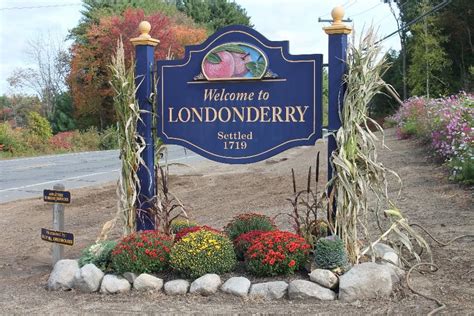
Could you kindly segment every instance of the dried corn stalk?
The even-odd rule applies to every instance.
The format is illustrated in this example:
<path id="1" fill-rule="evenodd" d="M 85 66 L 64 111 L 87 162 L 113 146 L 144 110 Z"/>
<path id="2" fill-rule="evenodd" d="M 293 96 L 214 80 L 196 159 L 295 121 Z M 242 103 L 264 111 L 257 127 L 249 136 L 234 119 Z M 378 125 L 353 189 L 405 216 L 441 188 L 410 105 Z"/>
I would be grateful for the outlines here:
<path id="1" fill-rule="evenodd" d="M 376 145 L 379 140 L 366 123 L 370 121 L 382 135 L 383 145 L 383 131 L 379 124 L 368 116 L 368 106 L 373 97 L 384 89 L 390 89 L 393 93 L 393 88 L 383 81 L 382 76 L 388 67 L 385 58 L 380 58 L 381 48 L 375 44 L 377 39 L 375 31 L 371 28 L 360 38 L 357 48 L 354 44 L 354 38 L 348 49 L 348 71 L 345 77 L 346 91 L 344 97 L 344 106 L 340 116 L 342 125 L 335 135 L 338 147 L 332 154 L 332 163 L 335 170 L 334 177 L 328 182 L 328 187 L 333 186 L 332 196 L 335 200 L 337 207 L 337 212 L 334 228 L 346 245 L 350 261 L 357 264 L 362 255 L 370 253 L 374 261 L 375 255 L 372 247 L 381 240 L 387 240 L 399 249 L 405 249 L 419 260 L 414 247 L 413 240 L 430 254 L 429 247 L 425 240 L 409 227 L 408 222 L 390 200 L 388 193 L 388 186 L 387 175 L 392 174 L 402 183 L 398 175 L 378 161 Z M 374 241 L 371 235 L 369 227 L 371 222 L 377 222 L 383 234 Z M 385 219 L 389 222 L 383 223 L 379 216 L 384 206 L 389 209 L 384 211 Z M 361 251 L 361 244 L 367 244 L 367 248 Z M 371 201 L 371 196 L 375 196 L 375 202 Z"/>
<path id="2" fill-rule="evenodd" d="M 114 106 L 118 125 L 119 143 L 121 163 L 121 171 L 117 187 L 118 205 L 117 216 L 103 227 L 110 231 L 118 218 L 123 225 L 123 232 L 125 235 L 133 232 L 136 228 L 136 205 L 139 189 L 139 180 L 137 174 L 138 168 L 143 162 L 141 154 L 145 147 L 144 139 L 137 132 L 137 125 L 140 118 L 140 111 L 138 103 L 135 97 L 136 89 L 133 66 L 127 69 L 125 62 L 123 43 L 121 39 L 117 42 L 117 48 L 116 55 L 112 57 L 112 63 L 110 67 L 112 74 L 112 78 L 110 83 L 114 91 Z M 108 231 L 101 233 L 106 236 Z"/>

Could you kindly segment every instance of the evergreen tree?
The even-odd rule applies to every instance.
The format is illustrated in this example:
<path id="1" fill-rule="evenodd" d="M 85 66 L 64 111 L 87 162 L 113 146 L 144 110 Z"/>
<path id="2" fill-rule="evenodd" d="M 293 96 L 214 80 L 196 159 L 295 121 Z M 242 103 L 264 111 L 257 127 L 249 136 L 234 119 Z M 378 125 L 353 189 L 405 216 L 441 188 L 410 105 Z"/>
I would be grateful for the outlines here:
<path id="1" fill-rule="evenodd" d="M 413 95 L 438 96 L 443 95 L 449 92 L 449 85 L 444 75 L 445 70 L 449 67 L 451 63 L 442 45 L 443 43 L 447 41 L 447 37 L 441 34 L 441 30 L 437 25 L 437 18 L 434 14 L 423 19 L 423 21 L 412 26 L 411 31 L 413 35 L 412 39 L 409 43 L 409 50 L 411 54 L 411 61 L 408 73 L 408 83 Z M 431 8 L 428 0 L 423 0 L 419 13 L 420 15 L 426 12 Z"/>
<path id="2" fill-rule="evenodd" d="M 250 22 L 250 17 L 247 15 L 246 10 L 236 3 L 226 0 L 177 0 L 176 3 L 177 8 L 191 18 L 197 23 L 203 24 L 207 26 L 212 33 L 219 28 L 234 24 L 238 24 L 248 26 L 253 26 Z"/>
<path id="3" fill-rule="evenodd" d="M 73 116 L 73 108 L 72 99 L 69 93 L 65 92 L 57 96 L 54 101 L 55 102 L 54 111 L 50 119 L 52 129 L 54 134 L 61 132 L 72 130 L 75 128 L 75 122 Z"/>

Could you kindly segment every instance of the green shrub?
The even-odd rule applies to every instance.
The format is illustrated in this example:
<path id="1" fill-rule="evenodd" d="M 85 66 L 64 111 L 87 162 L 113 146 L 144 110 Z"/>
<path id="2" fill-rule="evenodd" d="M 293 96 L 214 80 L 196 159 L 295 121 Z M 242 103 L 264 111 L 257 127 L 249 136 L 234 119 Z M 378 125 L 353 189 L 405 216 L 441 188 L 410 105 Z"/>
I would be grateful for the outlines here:
<path id="1" fill-rule="evenodd" d="M 469 147 L 463 151 L 459 150 L 458 155 L 452 157 L 448 160 L 447 164 L 452 171 L 451 180 L 458 181 L 468 185 L 474 185 L 474 146 L 467 146 Z"/>
<path id="2" fill-rule="evenodd" d="M 14 155 L 23 153 L 27 151 L 27 147 L 23 141 L 21 132 L 12 129 L 8 123 L 0 123 L 0 144 L 4 145 L 4 151 L 7 152 L 7 151 Z"/>
<path id="3" fill-rule="evenodd" d="M 227 224 L 224 230 L 233 241 L 240 235 L 254 230 L 267 231 L 271 231 L 277 229 L 272 219 L 267 216 L 262 214 L 250 213 L 245 213 L 236 216 Z"/>
<path id="4" fill-rule="evenodd" d="M 319 239 L 315 247 L 315 262 L 318 268 L 331 270 L 339 268 L 343 270 L 347 269 L 348 263 L 347 255 L 344 243 L 338 236 L 329 236 L 324 238 Z"/>
<path id="5" fill-rule="evenodd" d="M 30 152 L 33 151 L 37 153 L 48 153 L 52 151 L 52 150 L 49 144 L 49 140 L 47 140 L 31 132 L 29 129 L 24 129 L 26 130 L 22 130 L 22 140 L 25 145 L 29 150 Z"/>
<path id="6" fill-rule="evenodd" d="M 52 129 L 50 124 L 48 120 L 40 115 L 39 113 L 35 112 L 29 112 L 27 116 L 27 129 L 29 133 L 38 137 L 44 143 L 48 141 L 52 136 Z"/>
<path id="7" fill-rule="evenodd" d="M 101 241 L 90 245 L 83 250 L 80 258 L 79 259 L 79 263 L 80 267 L 85 265 L 91 263 L 103 271 L 108 271 L 111 263 L 111 255 L 112 251 L 117 244 L 117 241 Z"/>
<path id="8" fill-rule="evenodd" d="M 123 238 L 115 247 L 112 252 L 112 266 L 115 272 L 120 274 L 126 272 L 131 272 L 139 274 L 144 273 L 153 273 L 165 270 L 169 267 L 169 255 L 172 244 L 172 239 L 160 232 L 156 231 L 146 231 L 138 233 L 133 233 Z"/>
<path id="9" fill-rule="evenodd" d="M 104 150 L 117 149 L 119 145 L 118 144 L 118 131 L 116 127 L 116 126 L 111 125 L 111 126 L 104 130 L 100 135 L 100 149 Z"/>
<path id="10" fill-rule="evenodd" d="M 269 231 L 261 234 L 259 237 L 255 238 L 245 254 L 245 261 L 247 270 L 251 273 L 257 276 L 266 276 L 285 275 L 292 274 L 306 263 L 309 255 L 309 251 L 311 247 L 304 238 L 293 233 L 284 231 Z"/>
<path id="11" fill-rule="evenodd" d="M 90 151 L 99 150 L 100 142 L 100 135 L 96 127 L 91 127 L 85 131 L 81 131 L 80 133 L 75 133 L 72 138 L 72 143 L 74 151 Z"/>
<path id="12" fill-rule="evenodd" d="M 171 257 L 170 261 L 172 268 L 186 277 L 197 278 L 208 273 L 214 273 L 219 274 L 231 271 L 235 267 L 236 261 L 233 245 L 229 238 L 221 234 L 205 230 L 200 230 L 196 232 L 190 233 L 184 237 L 174 245 L 171 251 Z"/>
<path id="13" fill-rule="evenodd" d="M 189 219 L 179 218 L 174 220 L 173 220 L 171 224 L 171 231 L 173 234 L 177 234 L 180 231 L 185 228 L 188 228 L 198 226 L 196 222 L 188 220 Z"/>

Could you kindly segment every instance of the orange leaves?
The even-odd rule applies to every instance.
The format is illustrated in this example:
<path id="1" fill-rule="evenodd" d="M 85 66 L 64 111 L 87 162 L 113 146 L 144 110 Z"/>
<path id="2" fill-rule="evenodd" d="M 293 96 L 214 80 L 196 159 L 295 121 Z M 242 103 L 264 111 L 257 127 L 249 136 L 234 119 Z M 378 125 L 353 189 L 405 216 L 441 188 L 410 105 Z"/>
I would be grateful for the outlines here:
<path id="1" fill-rule="evenodd" d="M 179 24 L 160 12 L 145 16 L 142 9 L 126 9 L 121 16 L 107 16 L 100 19 L 98 24 L 91 24 L 86 33 L 86 44 L 77 43 L 72 46 L 71 72 L 68 81 L 71 87 L 75 112 L 80 125 L 94 125 L 104 128 L 114 122 L 112 100 L 112 90 L 109 84 L 110 76 L 108 66 L 111 62 L 111 57 L 115 51 L 117 43 L 121 36 L 123 42 L 126 56 L 131 56 L 125 61 L 130 64 L 134 55 L 134 48 L 129 39 L 139 36 L 138 25 L 143 20 L 149 21 L 152 26 L 150 33 L 152 37 L 160 40 L 160 44 L 155 48 L 155 59 L 165 59 L 169 50 L 176 57 L 181 57 L 184 52 L 184 45 L 196 44 L 202 42 L 207 36 L 205 29 L 192 27 Z"/>
<path id="2" fill-rule="evenodd" d="M 173 32 L 176 39 L 175 44 L 174 50 L 176 58 L 180 58 L 184 57 L 184 47 L 188 45 L 197 44 L 203 42 L 207 37 L 207 30 L 200 28 L 192 28 L 188 26 L 184 25 L 177 25 L 172 28 L 172 32 Z"/>

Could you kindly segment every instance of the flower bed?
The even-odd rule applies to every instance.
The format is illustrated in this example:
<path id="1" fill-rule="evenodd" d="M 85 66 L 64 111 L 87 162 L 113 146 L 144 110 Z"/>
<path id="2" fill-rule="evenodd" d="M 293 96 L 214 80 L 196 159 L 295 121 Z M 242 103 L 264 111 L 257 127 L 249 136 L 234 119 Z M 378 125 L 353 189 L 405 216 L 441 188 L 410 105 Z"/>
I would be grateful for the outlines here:
<path id="1" fill-rule="evenodd" d="M 440 99 L 429 99 L 417 97 L 412 98 L 406 101 L 396 114 L 389 119 L 397 123 L 397 133 L 400 139 L 415 137 L 424 141 L 430 145 L 435 152 L 436 156 L 444 161 L 450 169 L 451 175 L 451 179 L 469 184 L 474 184 L 474 95 L 462 93 L 461 94 Z"/>
<path id="2" fill-rule="evenodd" d="M 322 238 L 323 246 L 316 243 L 315 250 L 303 237 L 290 232 L 277 230 L 276 226 L 265 216 L 251 213 L 239 215 L 237 229 L 229 230 L 235 233 L 254 225 L 275 230 L 268 231 L 254 230 L 241 234 L 232 242 L 228 234 L 208 226 L 200 226 L 181 228 L 174 236 L 168 236 L 158 231 L 148 231 L 133 233 L 117 241 L 101 241 L 85 248 L 79 261 L 73 260 L 61 260 L 55 266 L 48 281 L 48 290 L 73 289 L 87 293 L 99 291 L 105 294 L 127 293 L 132 289 L 139 291 L 163 291 L 168 295 L 200 294 L 206 296 L 214 294 L 220 291 L 240 297 L 275 299 L 287 298 L 294 300 L 311 298 L 321 300 L 334 300 L 338 298 L 347 301 L 390 295 L 393 285 L 391 281 L 397 273 L 395 266 L 372 263 L 364 263 L 353 267 L 351 271 L 343 275 L 340 268 L 347 263 L 342 240 L 334 237 Z M 312 269 L 306 278 L 303 273 L 287 278 L 275 280 L 259 279 L 263 277 L 293 274 L 315 258 L 310 258 L 310 250 L 321 252 L 316 269 Z M 246 268 L 246 272 L 237 270 L 245 275 L 236 276 L 237 254 L 246 260 L 239 265 Z M 361 291 L 350 290 L 355 286 L 360 287 Z M 241 226 L 242 219 L 251 221 Z M 374 276 L 370 272 L 375 270 L 379 271 Z M 221 276 L 228 277 L 226 281 L 221 280 Z M 393 256 L 397 256 L 392 248 Z M 230 222 L 235 223 L 236 217 Z"/>

